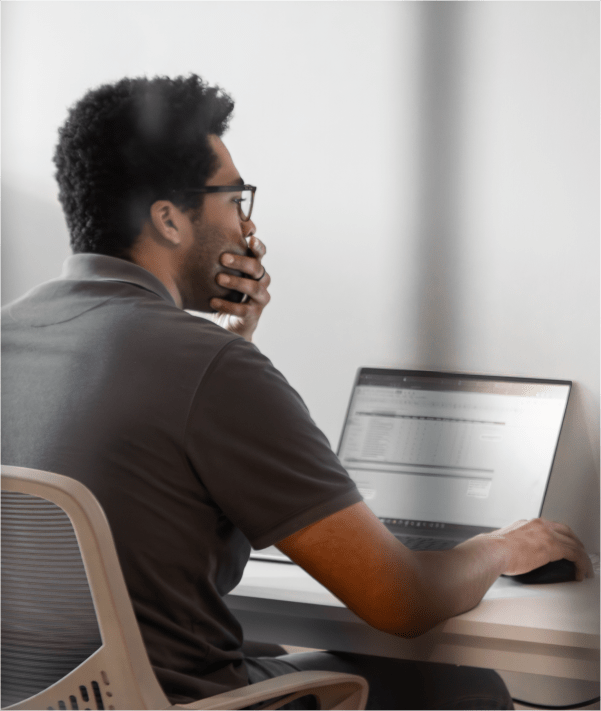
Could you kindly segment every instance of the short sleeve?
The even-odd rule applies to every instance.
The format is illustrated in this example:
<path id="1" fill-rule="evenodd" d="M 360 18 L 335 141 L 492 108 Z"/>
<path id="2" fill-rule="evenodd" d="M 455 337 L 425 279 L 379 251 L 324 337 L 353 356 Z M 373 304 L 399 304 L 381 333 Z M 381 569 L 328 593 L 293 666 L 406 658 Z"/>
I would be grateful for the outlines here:
<path id="1" fill-rule="evenodd" d="M 326 438 L 312 420 L 303 401 L 282 375 L 255 346 L 241 339 L 232 342 L 216 357 L 200 383 L 190 411 L 186 433 L 186 453 L 197 475 L 219 508 L 247 537 L 256 550 L 277 542 L 306 526 L 362 500 L 356 487 L 332 450 Z"/>

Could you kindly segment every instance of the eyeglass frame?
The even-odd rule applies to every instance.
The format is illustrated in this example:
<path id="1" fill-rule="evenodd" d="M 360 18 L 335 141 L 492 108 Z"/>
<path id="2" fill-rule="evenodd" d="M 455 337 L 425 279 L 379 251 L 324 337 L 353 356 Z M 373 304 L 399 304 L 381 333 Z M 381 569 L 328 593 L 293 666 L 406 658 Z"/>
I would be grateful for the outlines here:
<path id="1" fill-rule="evenodd" d="M 254 204 L 254 197 L 257 189 L 256 186 L 245 184 L 241 184 L 233 186 L 206 186 L 202 188 L 186 188 L 182 190 L 176 190 L 172 192 L 197 193 L 201 194 L 208 193 L 231 192 L 241 192 L 246 190 L 251 192 L 251 202 L 247 217 L 243 216 L 242 208 L 239 201 L 236 203 L 241 221 L 246 222 L 250 220 Z"/>

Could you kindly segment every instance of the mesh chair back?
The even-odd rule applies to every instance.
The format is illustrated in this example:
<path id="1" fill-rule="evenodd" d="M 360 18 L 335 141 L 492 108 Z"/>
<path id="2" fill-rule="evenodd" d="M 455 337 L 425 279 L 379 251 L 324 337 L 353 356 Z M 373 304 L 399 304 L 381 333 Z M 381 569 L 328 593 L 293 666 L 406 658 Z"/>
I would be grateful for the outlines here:
<path id="1" fill-rule="evenodd" d="M 44 690 L 64 677 L 102 646 L 95 610 L 77 540 L 70 520 L 61 508 L 41 498 L 17 492 L 2 492 L 2 708 L 9 706 Z M 77 694 L 91 696 L 91 689 L 87 689 Z"/>

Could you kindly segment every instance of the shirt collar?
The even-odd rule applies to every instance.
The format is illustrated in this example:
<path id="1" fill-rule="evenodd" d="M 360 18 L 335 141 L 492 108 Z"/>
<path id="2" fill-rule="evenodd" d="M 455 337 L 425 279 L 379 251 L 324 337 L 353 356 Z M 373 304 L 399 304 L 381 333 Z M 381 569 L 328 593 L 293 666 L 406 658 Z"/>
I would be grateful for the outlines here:
<path id="1" fill-rule="evenodd" d="M 175 301 L 163 283 L 149 271 L 138 265 L 120 258 L 100 254 L 84 253 L 79 253 L 70 256 L 64 261 L 62 274 L 60 278 L 67 280 L 79 280 L 120 281 L 134 284 L 152 292 L 175 305 Z"/>

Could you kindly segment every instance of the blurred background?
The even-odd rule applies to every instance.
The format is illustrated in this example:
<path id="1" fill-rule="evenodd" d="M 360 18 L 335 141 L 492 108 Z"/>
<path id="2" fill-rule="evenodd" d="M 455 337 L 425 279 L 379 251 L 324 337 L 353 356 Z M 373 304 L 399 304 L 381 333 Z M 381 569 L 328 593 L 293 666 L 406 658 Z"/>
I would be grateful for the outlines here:
<path id="1" fill-rule="evenodd" d="M 225 141 L 244 179 L 258 186 L 254 220 L 269 252 L 264 263 L 272 276 L 272 298 L 254 340 L 304 398 L 315 420 L 336 448 L 357 367 L 370 366 L 428 369 L 574 380 L 573 390 L 544 514 L 571 524 L 591 552 L 599 552 L 599 7 L 593 2 L 19 2 L 2 2 L 2 301 L 6 303 L 42 281 L 57 276 L 70 247 L 54 181 L 52 158 L 57 132 L 69 106 L 91 87 L 126 76 L 197 73 L 224 88 L 236 101 L 235 115 Z"/>

